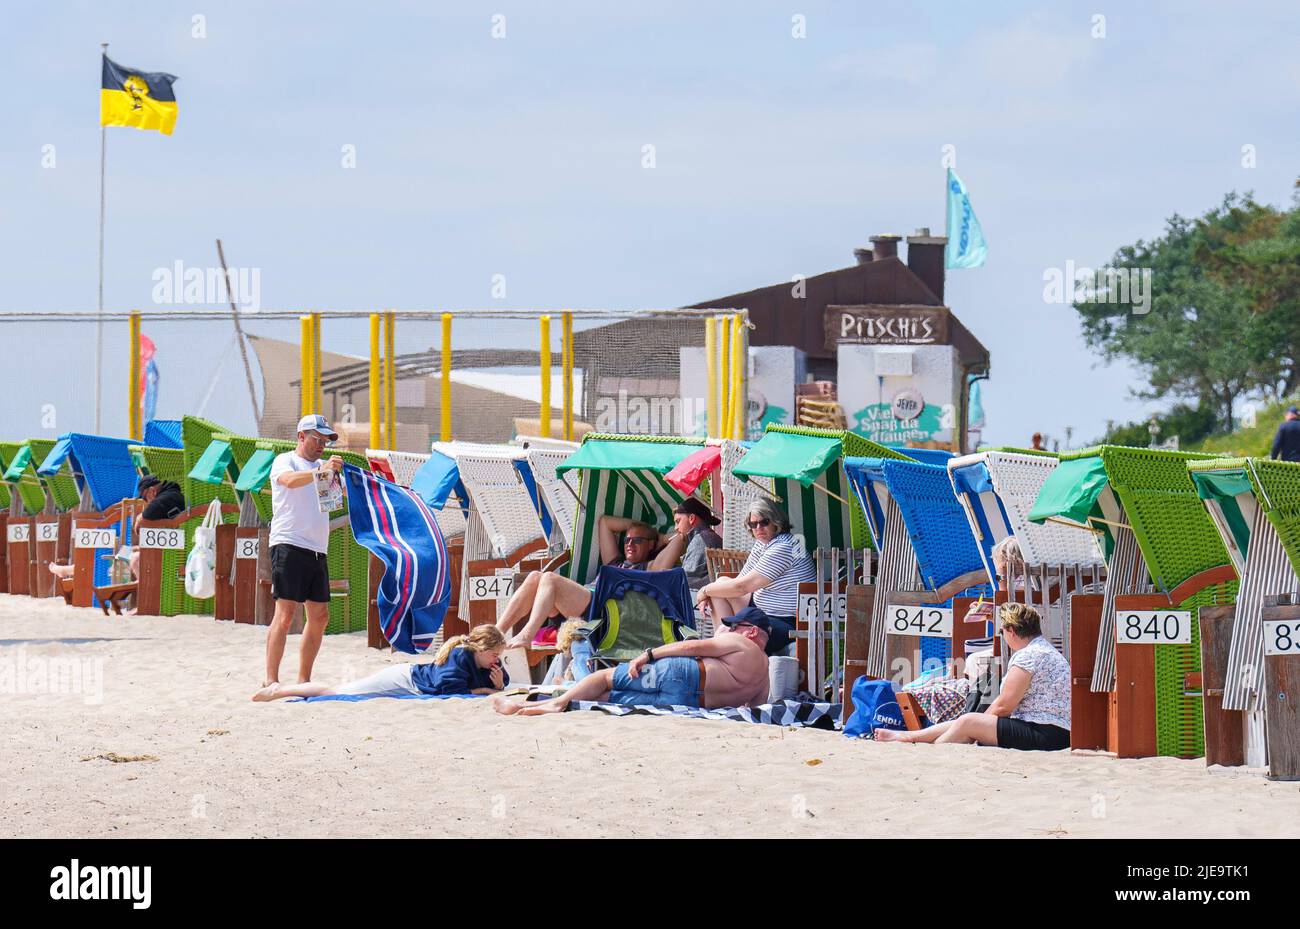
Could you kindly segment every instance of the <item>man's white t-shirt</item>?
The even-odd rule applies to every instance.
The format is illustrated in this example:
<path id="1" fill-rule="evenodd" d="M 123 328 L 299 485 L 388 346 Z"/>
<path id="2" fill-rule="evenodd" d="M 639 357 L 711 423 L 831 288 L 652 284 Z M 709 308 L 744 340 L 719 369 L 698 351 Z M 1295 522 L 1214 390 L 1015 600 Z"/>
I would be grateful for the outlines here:
<path id="1" fill-rule="evenodd" d="M 329 515 L 321 512 L 315 482 L 310 481 L 296 488 L 285 487 L 278 480 L 279 476 L 288 472 L 317 470 L 323 462 L 310 462 L 292 451 L 278 454 L 273 462 L 270 474 L 272 493 L 272 519 L 268 545 L 289 544 L 324 554 L 328 552 L 329 526 Z"/>

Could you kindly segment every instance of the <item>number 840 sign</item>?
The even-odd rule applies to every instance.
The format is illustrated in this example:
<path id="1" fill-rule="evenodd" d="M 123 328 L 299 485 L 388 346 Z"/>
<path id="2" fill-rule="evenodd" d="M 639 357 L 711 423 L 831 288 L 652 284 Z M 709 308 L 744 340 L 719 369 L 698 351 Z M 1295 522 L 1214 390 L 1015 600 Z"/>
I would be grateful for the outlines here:
<path id="1" fill-rule="evenodd" d="M 1191 644 L 1191 611 L 1151 611 L 1133 610 L 1118 612 L 1116 619 L 1117 644 L 1133 644 L 1158 645 L 1165 644 Z"/>

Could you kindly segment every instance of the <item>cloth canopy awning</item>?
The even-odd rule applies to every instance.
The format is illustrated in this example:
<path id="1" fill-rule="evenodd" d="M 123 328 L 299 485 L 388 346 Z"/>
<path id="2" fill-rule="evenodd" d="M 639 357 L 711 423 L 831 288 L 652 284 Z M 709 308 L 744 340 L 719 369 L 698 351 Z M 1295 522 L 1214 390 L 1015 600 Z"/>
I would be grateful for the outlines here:
<path id="1" fill-rule="evenodd" d="M 455 460 L 446 455 L 434 450 L 427 461 L 418 469 L 411 480 L 410 489 L 418 495 L 425 504 L 438 511 L 444 508 L 449 498 L 454 492 L 462 502 L 467 501 L 467 494 L 463 486 Z"/>
<path id="2" fill-rule="evenodd" d="M 1098 514 L 1098 499 L 1108 487 L 1108 478 L 1103 460 L 1099 456 L 1062 460 L 1047 478 L 1028 516 L 1029 521 L 1041 523 L 1052 517 L 1063 518 L 1081 524 L 1087 524 L 1089 517 Z"/>
<path id="3" fill-rule="evenodd" d="M 871 535 L 877 549 L 883 545 L 885 511 L 890 499 L 889 491 L 885 481 L 883 470 L 884 458 L 849 457 L 844 459 L 843 467 L 851 488 L 865 515 Z"/>
<path id="4" fill-rule="evenodd" d="M 804 488 L 808 487 L 844 454 L 841 440 L 829 438 L 774 431 L 768 431 L 733 468 L 733 473 L 742 477 L 749 476 L 797 480 Z"/>
<path id="5" fill-rule="evenodd" d="M 66 436 L 59 439 L 37 469 L 37 474 L 43 477 L 50 477 L 56 475 L 64 464 L 72 454 L 73 449 L 70 437 Z"/>
<path id="6" fill-rule="evenodd" d="M 689 455 L 665 475 L 665 480 L 684 494 L 691 495 L 709 476 L 721 466 L 722 456 L 721 445 L 708 445 Z"/>
<path id="7" fill-rule="evenodd" d="M 1244 575 L 1246 554 L 1248 550 L 1251 529 L 1258 507 L 1254 486 L 1244 467 L 1234 466 L 1215 470 L 1199 470 L 1194 467 L 1189 469 L 1198 497 L 1202 500 L 1229 552 L 1239 575 Z"/>
<path id="8" fill-rule="evenodd" d="M 29 445 L 23 445 L 14 456 L 4 474 L 4 480 L 12 482 L 19 481 L 32 459 L 32 451 Z"/>
<path id="9" fill-rule="evenodd" d="M 701 445 L 629 440 L 602 440 L 589 438 L 555 470 L 558 476 L 572 470 L 654 471 L 662 475 L 667 474 L 686 458 L 700 450 Z"/>
<path id="10" fill-rule="evenodd" d="M 224 480 L 233 463 L 233 452 L 229 443 L 223 440 L 212 439 L 188 475 L 190 479 L 201 481 L 209 484 L 220 485 Z"/>
<path id="11" fill-rule="evenodd" d="M 260 492 L 267 484 L 276 453 L 269 449 L 256 449 L 240 471 L 239 477 L 235 484 L 235 490 L 242 492 Z"/>

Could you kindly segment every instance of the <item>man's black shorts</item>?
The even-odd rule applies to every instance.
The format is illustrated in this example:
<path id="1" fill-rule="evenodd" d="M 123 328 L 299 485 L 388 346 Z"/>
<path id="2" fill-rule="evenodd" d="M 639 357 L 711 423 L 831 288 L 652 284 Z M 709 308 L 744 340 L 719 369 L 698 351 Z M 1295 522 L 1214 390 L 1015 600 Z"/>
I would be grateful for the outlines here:
<path id="1" fill-rule="evenodd" d="M 1022 750 L 1058 751 L 1070 748 L 1070 730 L 1050 724 L 1035 723 L 1008 717 L 999 717 L 997 721 L 997 738 L 999 747 Z"/>
<path id="2" fill-rule="evenodd" d="M 293 545 L 281 543 L 270 547 L 273 598 L 299 602 L 330 602 L 329 575 L 326 555 Z"/>

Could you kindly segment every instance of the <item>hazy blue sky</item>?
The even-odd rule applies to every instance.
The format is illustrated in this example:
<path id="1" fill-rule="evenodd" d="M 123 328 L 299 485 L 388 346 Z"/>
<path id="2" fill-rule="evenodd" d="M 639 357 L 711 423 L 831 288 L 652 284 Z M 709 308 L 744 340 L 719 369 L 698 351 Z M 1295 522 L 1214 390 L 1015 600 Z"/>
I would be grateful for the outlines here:
<path id="1" fill-rule="evenodd" d="M 1082 344 L 1072 309 L 1042 301 L 1046 268 L 1104 264 L 1118 245 L 1158 235 L 1170 213 L 1199 214 L 1234 188 L 1283 205 L 1300 170 L 1298 7 L 1292 2 L 1190 3 L 635 3 L 166 3 L 124 2 L 25 4 L 7 7 L 0 48 L 8 91 L 0 140 L 0 308 L 93 310 L 96 296 L 99 44 L 129 67 L 174 72 L 181 116 L 174 136 L 110 128 L 106 303 L 111 309 L 150 305 L 154 268 L 214 263 L 213 238 L 223 237 L 231 265 L 261 268 L 261 304 L 273 308 L 668 307 L 845 266 L 870 234 L 944 226 L 942 147 L 951 144 L 991 248 L 986 267 L 949 273 L 947 303 L 993 352 L 986 440 L 1023 443 L 1034 430 L 1094 439 L 1108 418 L 1133 419 L 1147 408 L 1127 399 L 1134 373 L 1100 366 Z M 0 326 L 3 436 L 40 435 L 40 405 L 57 405 L 57 432 L 93 427 L 93 326 Z M 164 380 L 159 416 L 195 410 L 228 337 L 228 326 L 154 326 Z M 110 327 L 105 432 L 124 432 L 124 326 Z M 209 415 L 236 428 L 251 428 L 238 366 L 229 358 Z M 327 329 L 326 349 L 364 351 L 360 327 Z M 506 274 L 507 300 L 492 299 L 491 278 Z M 433 342 L 428 332 L 405 332 L 404 348 Z M 641 168 L 641 146 L 656 146 L 657 167 Z M 492 39 L 492 14 L 505 15 L 506 38 Z M 806 16 L 806 39 L 791 38 L 793 15 Z M 356 168 L 341 168 L 342 146 L 355 145 Z M 1243 169 L 1241 149 L 1255 145 L 1258 167 Z M 192 38 L 193 15 L 206 16 L 206 38 Z M 42 146 L 55 145 L 56 168 L 42 168 Z M 1105 15 L 1105 38 L 1092 38 L 1096 13 Z"/>

